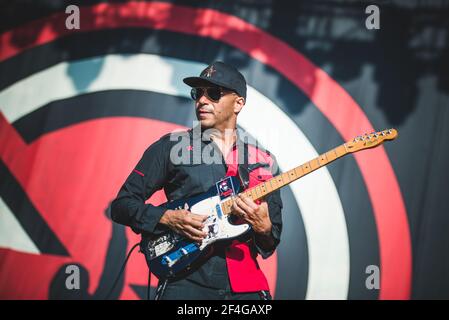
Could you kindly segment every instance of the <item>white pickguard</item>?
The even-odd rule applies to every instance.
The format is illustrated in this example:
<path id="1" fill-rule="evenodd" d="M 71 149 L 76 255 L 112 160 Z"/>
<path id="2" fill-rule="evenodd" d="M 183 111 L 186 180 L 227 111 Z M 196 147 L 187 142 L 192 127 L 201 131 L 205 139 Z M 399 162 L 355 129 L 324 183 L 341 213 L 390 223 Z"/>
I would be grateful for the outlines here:
<path id="1" fill-rule="evenodd" d="M 203 230 L 209 234 L 206 237 L 201 243 L 200 250 L 204 249 L 208 245 L 218 240 L 236 237 L 246 232 L 250 228 L 249 224 L 234 225 L 229 222 L 227 216 L 221 215 L 221 219 L 217 211 L 217 205 L 220 206 L 220 198 L 218 195 L 213 197 L 205 199 L 197 203 L 188 209 L 193 213 L 210 217 L 205 222 L 205 226 Z"/>

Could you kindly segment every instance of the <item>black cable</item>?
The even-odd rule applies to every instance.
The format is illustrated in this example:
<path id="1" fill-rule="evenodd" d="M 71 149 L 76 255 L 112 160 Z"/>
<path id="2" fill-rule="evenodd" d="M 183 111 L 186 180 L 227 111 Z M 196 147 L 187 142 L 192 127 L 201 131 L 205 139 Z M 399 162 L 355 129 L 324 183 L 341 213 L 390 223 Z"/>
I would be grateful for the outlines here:
<path id="1" fill-rule="evenodd" d="M 118 281 L 122 275 L 123 272 L 130 256 L 133 251 L 136 247 L 140 245 L 140 241 L 139 243 L 136 243 L 130 250 L 122 266 L 117 278 L 115 280 L 111 289 L 106 296 L 106 300 L 108 300 L 118 282 Z"/>
<path id="2" fill-rule="evenodd" d="M 147 291 L 147 300 L 150 300 L 150 296 L 151 280 L 151 272 L 149 268 L 148 282 Z"/>

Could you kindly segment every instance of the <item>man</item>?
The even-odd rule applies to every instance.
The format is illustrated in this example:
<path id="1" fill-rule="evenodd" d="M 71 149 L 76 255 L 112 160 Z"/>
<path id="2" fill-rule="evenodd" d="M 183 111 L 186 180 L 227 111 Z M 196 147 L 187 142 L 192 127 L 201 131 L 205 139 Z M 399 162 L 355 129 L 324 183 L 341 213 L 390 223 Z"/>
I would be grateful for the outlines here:
<path id="1" fill-rule="evenodd" d="M 217 182 L 227 175 L 236 175 L 241 172 L 246 172 L 246 182 L 250 187 L 270 178 L 278 166 L 270 153 L 242 140 L 242 135 L 237 132 L 237 116 L 244 106 L 246 97 L 246 82 L 243 76 L 237 69 L 222 62 L 215 62 L 201 72 L 200 76 L 185 78 L 183 82 L 192 87 L 191 95 L 195 102 L 195 111 L 200 125 L 182 134 L 166 135 L 149 147 L 122 187 L 112 205 L 112 217 L 114 221 L 131 227 L 135 232 L 156 235 L 169 228 L 187 238 L 200 243 L 206 235 L 202 228 L 206 217 L 187 210 L 168 210 L 162 207 L 156 207 L 144 202 L 156 191 L 163 188 L 168 201 L 189 197 L 205 192 Z M 164 299 L 270 299 L 267 281 L 256 261 L 257 253 L 266 258 L 273 253 L 280 240 L 282 225 L 281 215 L 282 203 L 279 191 L 275 191 L 258 204 L 246 197 L 240 197 L 235 200 L 233 208 L 234 215 L 253 227 L 249 237 L 231 241 L 216 242 L 202 259 L 189 270 L 171 279 L 160 279 L 157 298 Z M 188 162 L 177 161 L 178 152 L 173 152 L 180 136 L 188 139 L 191 143 L 177 151 L 193 153 Z M 203 155 L 212 153 L 219 160 L 212 163 L 205 160 Z M 243 154 L 244 160 L 236 163 L 236 159 L 242 159 Z"/>

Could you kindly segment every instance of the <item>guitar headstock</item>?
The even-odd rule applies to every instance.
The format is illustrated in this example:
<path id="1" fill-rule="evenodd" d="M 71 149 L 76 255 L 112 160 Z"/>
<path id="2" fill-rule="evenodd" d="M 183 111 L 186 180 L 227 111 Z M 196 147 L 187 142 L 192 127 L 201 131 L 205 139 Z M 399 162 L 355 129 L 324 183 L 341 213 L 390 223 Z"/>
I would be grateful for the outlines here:
<path id="1" fill-rule="evenodd" d="M 394 140 L 398 135 L 397 130 L 393 129 L 385 130 L 355 137 L 353 140 L 345 143 L 348 152 L 354 152 L 365 149 L 376 147 L 386 141 L 390 140 Z"/>

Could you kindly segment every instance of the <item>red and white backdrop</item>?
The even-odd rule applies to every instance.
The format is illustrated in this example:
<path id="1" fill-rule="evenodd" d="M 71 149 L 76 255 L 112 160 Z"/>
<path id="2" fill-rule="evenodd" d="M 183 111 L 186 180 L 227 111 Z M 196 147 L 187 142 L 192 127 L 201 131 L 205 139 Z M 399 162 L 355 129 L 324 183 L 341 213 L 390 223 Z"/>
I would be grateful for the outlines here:
<path id="1" fill-rule="evenodd" d="M 280 246 L 271 258 L 261 261 L 276 299 L 382 299 L 449 298 L 449 259 L 447 186 L 449 154 L 448 67 L 449 34 L 447 27 L 448 7 L 403 1 L 380 2 L 380 30 L 366 29 L 365 2 L 319 1 L 283 4 L 277 1 L 86 1 L 4 1 L 0 7 L 0 299 L 105 299 L 129 249 L 140 239 L 128 229 L 110 221 L 107 207 L 147 146 L 167 132 L 191 126 L 195 117 L 188 87 L 182 83 L 182 77 L 198 74 L 210 61 L 221 60 L 239 67 L 248 82 L 248 101 L 238 123 L 277 156 L 281 171 L 294 167 L 362 133 L 395 127 L 399 133 L 398 139 L 383 146 L 340 159 L 282 190 L 284 227 Z M 110 298 L 119 299 L 144 299 L 148 274 L 143 256 L 135 251 Z M 66 266 L 75 264 L 81 271 L 81 289 L 72 291 L 66 290 Z M 66 29 L 66 7 L 75 3 L 80 9 L 80 30 Z M 366 285 L 368 266 L 378 266 L 381 286 L 370 290 Z M 161 191 L 148 200 L 158 205 L 166 199 Z"/>

